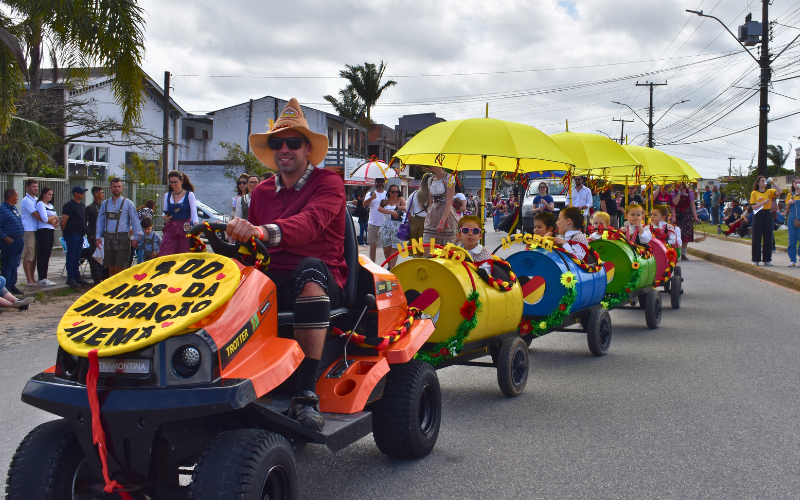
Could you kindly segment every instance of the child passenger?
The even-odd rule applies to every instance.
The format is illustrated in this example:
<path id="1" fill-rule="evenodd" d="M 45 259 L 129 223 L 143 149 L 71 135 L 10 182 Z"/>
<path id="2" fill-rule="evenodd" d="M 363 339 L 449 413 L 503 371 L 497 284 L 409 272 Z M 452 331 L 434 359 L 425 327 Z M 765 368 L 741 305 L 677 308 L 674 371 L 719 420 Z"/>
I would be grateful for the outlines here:
<path id="1" fill-rule="evenodd" d="M 625 209 L 625 215 L 627 222 L 624 227 L 621 228 L 621 232 L 626 236 L 629 242 L 642 246 L 648 244 L 652 237 L 649 226 L 644 225 L 643 219 L 644 217 L 644 208 L 638 204 L 630 204 Z"/>
<path id="2" fill-rule="evenodd" d="M 595 241 L 596 240 L 602 239 L 603 233 L 600 228 L 602 226 L 603 229 L 606 230 L 610 227 L 610 217 L 608 213 L 600 211 L 594 213 L 592 220 L 592 224 L 596 230 L 589 235 L 589 240 Z"/>
<path id="3" fill-rule="evenodd" d="M 459 228 L 456 236 L 457 244 L 468 252 L 474 263 L 478 268 L 483 269 L 488 273 L 492 273 L 492 263 L 493 261 L 491 252 L 480 243 L 481 233 L 480 218 L 473 215 L 462 216 L 458 223 Z"/>
<path id="4" fill-rule="evenodd" d="M 557 231 L 556 224 L 556 216 L 550 212 L 538 212 L 534 217 L 534 228 L 533 233 L 541 237 L 552 236 Z"/>
<path id="5" fill-rule="evenodd" d="M 556 223 L 559 232 L 559 236 L 554 239 L 554 243 L 560 246 L 565 250 L 581 260 L 585 260 L 587 253 L 588 245 L 588 241 L 586 237 L 582 232 L 583 228 L 583 213 L 578 207 L 569 207 L 562 210 Z"/>
<path id="6" fill-rule="evenodd" d="M 651 216 L 651 225 L 655 234 L 655 230 L 663 236 L 660 239 L 666 243 L 673 246 L 679 246 L 681 245 L 676 228 L 667 222 L 670 212 L 668 206 L 658 205 L 653 207 L 653 210 Z"/>

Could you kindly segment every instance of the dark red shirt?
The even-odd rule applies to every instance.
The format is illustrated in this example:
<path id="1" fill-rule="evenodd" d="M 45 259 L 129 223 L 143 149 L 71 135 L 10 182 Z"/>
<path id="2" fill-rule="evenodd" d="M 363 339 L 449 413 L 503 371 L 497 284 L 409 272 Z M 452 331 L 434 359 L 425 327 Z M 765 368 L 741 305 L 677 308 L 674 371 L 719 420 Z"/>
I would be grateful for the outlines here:
<path id="1" fill-rule="evenodd" d="M 262 182 L 256 187 L 249 206 L 248 221 L 255 225 L 275 224 L 280 228 L 277 246 L 270 240 L 270 270 L 279 274 L 291 274 L 304 257 L 317 257 L 325 263 L 340 287 L 344 289 L 347 278 L 347 266 L 344 259 L 344 226 L 348 213 L 345 207 L 345 192 L 342 178 L 335 172 L 315 167 L 307 180 L 299 188 L 283 186 L 278 189 L 276 183 L 277 175 Z"/>

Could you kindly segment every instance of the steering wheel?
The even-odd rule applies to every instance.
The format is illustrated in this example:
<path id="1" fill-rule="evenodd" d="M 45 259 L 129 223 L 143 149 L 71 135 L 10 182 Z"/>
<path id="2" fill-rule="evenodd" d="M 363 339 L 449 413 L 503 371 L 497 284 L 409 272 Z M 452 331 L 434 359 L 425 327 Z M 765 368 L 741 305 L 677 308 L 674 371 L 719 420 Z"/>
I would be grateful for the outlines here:
<path id="1" fill-rule="evenodd" d="M 219 238 L 217 231 L 225 232 L 228 224 L 203 222 L 196 225 L 192 228 L 189 234 L 196 237 L 202 232 L 215 253 L 234 259 L 238 260 L 244 264 L 252 266 L 256 260 L 256 254 L 259 253 L 265 257 L 261 260 L 266 263 L 269 262 L 269 253 L 262 241 L 252 237 L 249 242 L 244 242 L 234 241 L 233 243 L 225 242 Z M 250 255 L 240 252 L 241 247 L 245 249 L 250 253 Z"/>

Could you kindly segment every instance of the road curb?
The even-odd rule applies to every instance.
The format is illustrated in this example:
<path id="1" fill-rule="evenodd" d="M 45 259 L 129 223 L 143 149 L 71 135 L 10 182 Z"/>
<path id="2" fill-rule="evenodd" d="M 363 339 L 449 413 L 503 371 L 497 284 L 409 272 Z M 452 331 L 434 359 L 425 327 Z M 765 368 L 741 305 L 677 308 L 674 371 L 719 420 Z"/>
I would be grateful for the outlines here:
<path id="1" fill-rule="evenodd" d="M 729 238 L 722 235 L 699 231 L 695 231 L 697 235 L 706 236 L 710 238 L 715 239 L 722 241 L 731 242 L 739 244 L 751 245 L 751 240 L 742 238 Z M 779 246 L 776 245 L 776 251 L 787 253 L 787 247 Z"/>
<path id="2" fill-rule="evenodd" d="M 65 284 L 59 284 L 59 285 L 36 287 L 33 289 L 27 290 L 28 287 L 23 287 L 19 289 L 23 291 L 22 298 L 35 297 L 39 292 L 46 296 L 54 294 L 72 288 Z M 74 289 L 80 296 L 92 287 L 87 287 L 84 289 L 83 287 L 79 289 Z"/>
<path id="3" fill-rule="evenodd" d="M 726 257 L 721 256 L 691 247 L 687 247 L 687 253 L 694 256 L 708 261 L 752 276 L 796 291 L 800 292 L 800 279 L 770 270 L 766 268 Z"/>

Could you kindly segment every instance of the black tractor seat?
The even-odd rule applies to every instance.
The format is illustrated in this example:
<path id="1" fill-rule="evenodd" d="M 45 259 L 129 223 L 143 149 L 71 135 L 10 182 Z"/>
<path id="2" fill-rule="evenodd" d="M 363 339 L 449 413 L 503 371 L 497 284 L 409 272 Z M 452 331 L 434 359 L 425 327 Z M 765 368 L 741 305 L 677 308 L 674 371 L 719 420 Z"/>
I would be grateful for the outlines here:
<path id="1" fill-rule="evenodd" d="M 355 305 L 357 278 L 357 274 L 359 265 L 358 258 L 358 249 L 355 229 L 352 220 L 346 207 L 343 208 L 345 214 L 344 249 L 344 257 L 348 269 L 347 280 L 344 290 L 345 300 L 345 306 L 331 310 L 331 318 L 348 313 Z M 278 313 L 278 325 L 283 325 L 294 324 L 294 313 L 291 311 L 283 311 Z"/>

